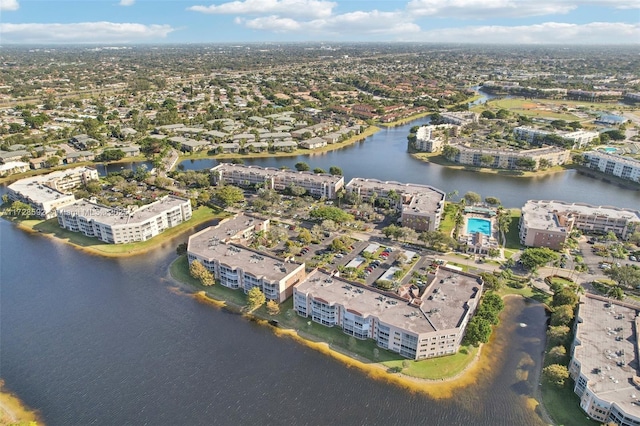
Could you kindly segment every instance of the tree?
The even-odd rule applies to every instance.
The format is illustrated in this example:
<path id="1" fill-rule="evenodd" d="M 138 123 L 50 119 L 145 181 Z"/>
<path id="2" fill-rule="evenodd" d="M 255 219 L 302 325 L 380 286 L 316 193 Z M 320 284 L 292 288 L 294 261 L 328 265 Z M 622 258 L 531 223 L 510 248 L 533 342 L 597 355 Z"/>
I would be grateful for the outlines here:
<path id="1" fill-rule="evenodd" d="M 487 196 L 489 197 L 485 197 L 485 203 L 491 206 L 497 206 L 501 204 L 501 202 L 499 198 L 491 196 Z"/>
<path id="2" fill-rule="evenodd" d="M 450 145 L 445 145 L 442 150 L 442 156 L 452 161 L 460 154 L 460 150 Z"/>
<path id="3" fill-rule="evenodd" d="M 298 240 L 304 244 L 309 244 L 312 240 L 312 236 L 310 231 L 306 228 L 301 228 L 299 233 L 298 236 Z"/>
<path id="4" fill-rule="evenodd" d="M 492 332 L 491 323 L 485 319 L 481 318 L 475 315 L 469 322 L 466 329 L 465 336 L 463 340 L 463 344 L 477 346 L 481 343 L 487 343 Z"/>
<path id="5" fill-rule="evenodd" d="M 327 172 L 324 169 L 317 167 L 313 169 L 313 172 L 316 174 L 324 174 Z"/>
<path id="6" fill-rule="evenodd" d="M 523 266 L 530 271 L 533 272 L 538 268 L 552 261 L 557 260 L 559 255 L 555 252 L 548 248 L 543 247 L 541 248 L 529 248 L 525 249 L 520 257 L 520 262 L 521 260 Z"/>
<path id="7" fill-rule="evenodd" d="M 611 287 L 607 294 L 610 297 L 618 300 L 622 300 L 625 296 L 623 290 L 618 286 L 614 286 L 612 287 Z"/>
<path id="8" fill-rule="evenodd" d="M 266 302 L 266 308 L 269 315 L 274 316 L 279 314 L 280 312 L 280 308 L 279 304 L 275 301 L 274 300 L 270 300 Z"/>
<path id="9" fill-rule="evenodd" d="M 187 249 L 188 247 L 187 243 L 182 243 L 177 246 L 176 251 L 177 255 L 179 256 L 183 255 L 187 253 Z"/>
<path id="10" fill-rule="evenodd" d="M 550 344 L 554 345 L 563 345 L 567 342 L 569 335 L 570 330 L 568 326 L 551 326 L 547 331 L 547 337 L 549 340 Z"/>
<path id="11" fill-rule="evenodd" d="M 212 273 L 205 268 L 197 259 L 191 262 L 189 270 L 190 270 L 190 275 L 200 281 L 202 285 L 207 286 L 212 286 L 215 282 Z"/>
<path id="12" fill-rule="evenodd" d="M 335 223 L 340 224 L 347 222 L 353 221 L 354 218 L 353 215 L 347 213 L 341 209 L 336 207 L 328 206 L 321 206 L 311 211 L 309 214 L 310 217 L 319 220 L 333 220 Z"/>
<path id="13" fill-rule="evenodd" d="M 238 203 L 244 200 L 244 195 L 243 190 L 239 188 L 231 185 L 224 185 L 219 187 L 214 191 L 213 196 L 216 201 L 221 205 L 225 207 Z"/>
<path id="14" fill-rule="evenodd" d="M 556 363 L 561 364 L 565 362 L 566 360 L 566 349 L 563 345 L 559 345 L 554 347 L 550 350 L 548 355 L 552 363 Z"/>
<path id="15" fill-rule="evenodd" d="M 246 307 L 249 312 L 253 311 L 263 305 L 266 301 L 266 297 L 262 292 L 259 287 L 252 287 L 247 293 L 247 302 Z"/>
<path id="16" fill-rule="evenodd" d="M 342 176 L 343 174 L 343 172 L 341 168 L 336 166 L 331 166 L 329 169 L 329 173 L 332 175 Z"/>
<path id="17" fill-rule="evenodd" d="M 146 165 L 142 164 L 137 167 L 136 168 L 134 175 L 135 180 L 139 181 L 137 182 L 142 182 L 146 180 L 150 175 Z"/>
<path id="18" fill-rule="evenodd" d="M 473 205 L 479 203 L 482 199 L 480 195 L 474 192 L 471 192 L 471 191 L 464 194 L 464 198 L 469 205 Z"/>
<path id="19" fill-rule="evenodd" d="M 481 113 L 481 117 L 483 118 L 490 119 L 494 119 L 496 118 L 496 114 L 489 110 L 486 110 Z"/>
<path id="20" fill-rule="evenodd" d="M 620 287 L 627 289 L 640 285 L 640 268 L 634 265 L 624 265 L 619 267 L 615 265 L 609 269 L 606 269 L 604 272 L 608 277 L 617 282 Z"/>
<path id="21" fill-rule="evenodd" d="M 555 293 L 554 293 L 552 301 L 552 306 L 559 307 L 564 305 L 568 305 L 571 307 L 575 306 L 578 302 L 579 299 L 578 296 L 571 288 L 566 287 Z"/>
<path id="22" fill-rule="evenodd" d="M 544 379 L 550 383 L 558 387 L 563 387 L 566 381 L 569 377 L 569 373 L 567 367 L 563 365 L 557 364 L 551 364 L 544 368 L 542 371 Z"/>
<path id="23" fill-rule="evenodd" d="M 479 275 L 482 277 L 484 283 L 484 287 L 487 289 L 498 290 L 502 287 L 502 283 L 500 279 L 490 272 L 484 272 Z"/>
<path id="24" fill-rule="evenodd" d="M 551 316 L 551 325 L 554 326 L 568 325 L 574 317 L 573 307 L 569 305 L 562 305 L 555 307 Z"/>
<path id="25" fill-rule="evenodd" d="M 610 130 L 602 133 L 601 136 L 603 135 L 607 135 L 610 139 L 617 141 L 624 140 L 626 137 L 625 132 L 620 130 L 614 129 L 615 130 Z"/>
<path id="26" fill-rule="evenodd" d="M 125 152 L 120 149 L 110 149 L 104 151 L 99 155 L 97 157 L 98 161 L 115 161 L 120 160 L 126 156 Z"/>
<path id="27" fill-rule="evenodd" d="M 296 170 L 301 171 L 308 171 L 310 170 L 310 166 L 305 162 L 299 162 L 294 165 L 294 166 Z"/>

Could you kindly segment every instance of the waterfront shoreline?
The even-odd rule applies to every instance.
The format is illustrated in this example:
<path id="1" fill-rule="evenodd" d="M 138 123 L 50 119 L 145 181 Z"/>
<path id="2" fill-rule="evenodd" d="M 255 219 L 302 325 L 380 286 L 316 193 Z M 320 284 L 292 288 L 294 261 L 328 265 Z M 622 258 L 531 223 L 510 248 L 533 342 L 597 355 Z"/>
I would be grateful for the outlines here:
<path id="1" fill-rule="evenodd" d="M 127 248 L 121 248 L 126 245 L 104 243 L 96 239 L 91 239 L 96 243 L 91 245 L 84 245 L 81 241 L 89 238 L 80 233 L 69 231 L 61 228 L 57 229 L 45 220 L 28 220 L 22 221 L 6 219 L 4 216 L 0 216 L 3 219 L 15 225 L 18 229 L 33 235 L 41 235 L 63 243 L 88 254 L 111 258 L 125 258 L 143 255 L 160 247 L 164 244 L 189 232 L 193 231 L 196 227 L 213 220 L 221 219 L 224 215 L 212 212 L 209 214 L 203 214 L 194 221 L 185 222 L 173 228 L 168 229 L 162 233 L 146 241 L 131 243 L 127 243 Z M 114 251 L 106 251 L 102 248 L 110 248 Z M 39 225 L 46 229 L 38 229 Z"/>
<path id="2" fill-rule="evenodd" d="M 499 370 L 491 368 L 504 359 L 504 350 L 499 344 L 497 329 L 493 332 L 489 343 L 480 345 L 474 356 L 461 370 L 452 376 L 435 379 L 420 378 L 401 373 L 391 373 L 388 366 L 381 362 L 371 360 L 341 347 L 335 347 L 325 341 L 319 341 L 317 336 L 310 335 L 303 331 L 295 328 L 273 326 L 273 319 L 267 315 L 263 315 L 258 312 L 245 312 L 243 306 L 231 301 L 209 294 L 204 290 L 199 290 L 191 283 L 187 282 L 180 278 L 174 269 L 182 257 L 178 257 L 167 267 L 167 274 L 169 278 L 185 291 L 181 293 L 202 303 L 237 314 L 250 321 L 270 327 L 276 336 L 292 338 L 296 342 L 326 355 L 350 368 L 355 368 L 371 378 L 389 383 L 405 389 L 411 392 L 423 393 L 434 399 L 445 399 L 453 397 L 456 390 L 465 388 L 477 382 L 481 377 L 486 378 L 497 374 Z M 505 300 L 521 296 L 513 294 L 502 296 Z M 533 409 L 542 404 L 540 400 L 536 400 Z M 506 327 L 503 322 L 499 327 Z M 427 362 L 430 360 L 422 360 L 418 362 Z"/>
<path id="3" fill-rule="evenodd" d="M 25 424 L 34 425 L 39 425 L 44 424 L 40 418 L 38 412 L 27 407 L 23 401 L 18 397 L 4 388 L 4 383 L 0 378 L 0 425 L 21 425 Z"/>

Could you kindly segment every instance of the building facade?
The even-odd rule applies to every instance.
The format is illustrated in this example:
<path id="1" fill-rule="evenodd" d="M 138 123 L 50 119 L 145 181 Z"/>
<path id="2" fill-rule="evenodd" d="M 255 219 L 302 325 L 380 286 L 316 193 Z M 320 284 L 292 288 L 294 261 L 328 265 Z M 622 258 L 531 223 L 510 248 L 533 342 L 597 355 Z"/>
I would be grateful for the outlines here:
<path id="1" fill-rule="evenodd" d="M 344 187 L 344 177 L 323 173 L 303 172 L 288 170 L 281 170 L 273 168 L 265 168 L 240 164 L 222 163 L 211 169 L 215 184 L 224 183 L 244 187 L 261 185 L 265 188 L 283 191 L 292 186 L 298 186 L 304 188 L 311 195 L 318 198 L 334 199 L 337 192 Z"/>
<path id="2" fill-rule="evenodd" d="M 545 163 L 546 167 L 551 167 L 564 164 L 569 160 L 571 151 L 553 146 L 539 148 L 527 150 L 497 149 L 469 147 L 469 146 L 458 144 L 456 145 L 450 145 L 459 151 L 453 159 L 457 163 L 471 165 L 478 167 L 485 167 L 505 169 L 513 169 L 536 170 L 541 167 L 541 162 Z"/>
<path id="3" fill-rule="evenodd" d="M 569 235 L 574 228 L 585 232 L 614 233 L 620 238 L 625 239 L 640 226 L 640 211 L 609 206 L 594 206 L 582 203 L 568 203 L 560 201 L 530 200 L 523 206 L 519 226 L 519 235 L 521 244 L 530 247 L 547 247 L 559 251 L 564 245 Z"/>
<path id="4" fill-rule="evenodd" d="M 374 339 L 378 346 L 398 353 L 407 358 L 417 360 L 454 354 L 458 351 L 467 324 L 475 311 L 483 289 L 482 280 L 476 276 L 442 268 L 430 276 L 430 281 L 421 294 L 416 287 L 407 298 L 400 298 L 343 280 L 324 271 L 315 270 L 302 282 L 294 286 L 293 302 L 294 310 L 301 316 L 328 327 L 338 326 L 347 334 L 359 339 Z"/>
<path id="5" fill-rule="evenodd" d="M 629 180 L 640 183 L 640 161 L 632 158 L 622 156 L 599 151 L 590 151 L 583 154 L 589 168 L 597 170 L 604 173 L 613 175 L 623 179 Z"/>
<path id="6" fill-rule="evenodd" d="M 640 323 L 637 307 L 607 298 L 586 294 L 582 298 L 575 321 L 575 335 L 571 350 L 571 361 L 569 367 L 570 376 L 575 381 L 574 392 L 580 397 L 580 406 L 590 418 L 604 424 L 614 424 L 622 426 L 640 426 L 640 378 L 638 370 L 638 327 Z"/>
<path id="7" fill-rule="evenodd" d="M 369 202 L 373 199 L 379 200 L 384 199 L 388 200 L 391 206 L 395 206 L 400 211 L 402 224 L 417 231 L 435 231 L 439 226 L 443 211 L 446 194 L 442 191 L 431 186 L 409 183 L 402 183 L 391 181 L 381 181 L 376 179 L 354 178 L 345 186 L 346 191 L 354 196 L 358 196 L 364 202 Z"/>
<path id="8" fill-rule="evenodd" d="M 58 223 L 63 228 L 75 232 L 80 232 L 87 236 L 92 237 L 111 244 L 120 244 L 134 242 L 145 241 L 191 218 L 192 212 L 190 200 L 184 198 L 168 195 L 157 201 L 132 211 L 121 209 L 115 209 L 85 200 L 81 200 L 58 209 Z"/>
<path id="9" fill-rule="evenodd" d="M 57 171 L 44 175 L 36 176 L 19 180 L 9 185 L 7 194 L 10 199 L 23 202 L 29 204 L 34 210 L 34 215 L 46 219 L 55 218 L 57 209 L 75 202 L 75 197 L 69 192 L 73 189 L 92 180 L 97 180 L 99 176 L 97 170 L 89 167 L 78 167 L 75 168 Z"/>
<path id="10" fill-rule="evenodd" d="M 242 244 L 252 238 L 255 232 L 264 231 L 268 229 L 269 222 L 257 220 L 243 215 L 239 215 L 231 219 L 226 220 L 215 226 L 207 228 L 189 237 L 187 249 L 189 264 L 197 260 L 208 270 L 212 273 L 219 284 L 232 289 L 241 289 L 246 293 L 254 287 L 259 287 L 268 300 L 273 300 L 279 303 L 283 302 L 292 295 L 294 285 L 304 280 L 306 274 L 304 264 L 282 260 L 248 248 Z"/>

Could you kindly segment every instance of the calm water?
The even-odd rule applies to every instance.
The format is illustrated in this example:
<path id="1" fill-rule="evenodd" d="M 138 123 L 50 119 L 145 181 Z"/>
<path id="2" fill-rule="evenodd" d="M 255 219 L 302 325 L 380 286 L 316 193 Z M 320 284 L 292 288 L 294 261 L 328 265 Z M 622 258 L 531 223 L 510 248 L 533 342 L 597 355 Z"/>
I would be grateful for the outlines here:
<path id="1" fill-rule="evenodd" d="M 503 327 L 497 337 L 506 348 L 505 356 L 495 361 L 496 377 L 481 377 L 478 384 L 456 393 L 454 400 L 437 401 L 373 380 L 314 351 L 273 335 L 270 329 L 256 325 L 237 316 L 195 302 L 166 278 L 167 267 L 174 258 L 175 241 L 145 256 L 120 261 L 91 256 L 43 236 L 27 234 L 0 219 L 0 269 L 1 273 L 0 326 L 0 373 L 8 388 L 41 413 L 49 425 L 194 424 L 340 425 L 409 424 L 428 423 L 442 425 L 472 424 L 477 425 L 540 425 L 540 420 L 525 407 L 524 400 L 537 385 L 536 373 L 525 380 L 515 371 L 525 358 L 534 360 L 527 368 L 534 374 L 540 367 L 545 324 L 544 310 L 538 305 L 529 305 L 521 300 L 511 301 L 508 323 L 528 323 L 528 328 Z"/>
<path id="2" fill-rule="evenodd" d="M 337 166 L 343 169 L 346 181 L 354 177 L 374 178 L 404 182 L 428 184 L 447 192 L 458 191 L 460 196 L 469 191 L 477 192 L 483 197 L 496 195 L 507 207 L 522 207 L 529 199 L 552 199 L 573 202 L 584 202 L 596 205 L 609 205 L 636 209 L 640 208 L 640 192 L 621 188 L 602 181 L 584 176 L 574 170 L 550 175 L 528 178 L 517 178 L 491 174 L 485 174 L 462 170 L 456 170 L 417 160 L 407 153 L 407 136 L 412 126 L 427 123 L 427 118 L 394 128 L 385 128 L 361 142 L 330 152 L 290 157 L 244 159 L 245 164 L 266 167 L 287 167 L 293 169 L 295 164 L 302 161 L 308 163 L 312 169 L 318 167 L 328 171 L 331 166 Z M 180 164 L 187 170 L 209 169 L 219 163 L 213 159 L 185 160 Z"/>

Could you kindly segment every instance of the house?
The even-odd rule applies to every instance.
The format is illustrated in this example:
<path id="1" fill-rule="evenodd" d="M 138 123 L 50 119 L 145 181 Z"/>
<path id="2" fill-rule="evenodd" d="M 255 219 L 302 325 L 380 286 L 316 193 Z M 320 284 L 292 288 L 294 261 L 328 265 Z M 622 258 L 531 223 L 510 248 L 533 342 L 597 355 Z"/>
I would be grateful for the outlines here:
<path id="1" fill-rule="evenodd" d="M 327 145 L 327 143 L 323 138 L 317 137 L 315 137 L 310 139 L 304 140 L 299 143 L 299 147 L 300 146 L 307 149 L 315 149 L 323 147 Z"/>
<path id="2" fill-rule="evenodd" d="M 29 170 L 30 168 L 29 164 L 24 162 L 18 161 L 12 161 L 0 165 L 0 177 L 8 176 L 14 174 L 25 172 Z"/>

